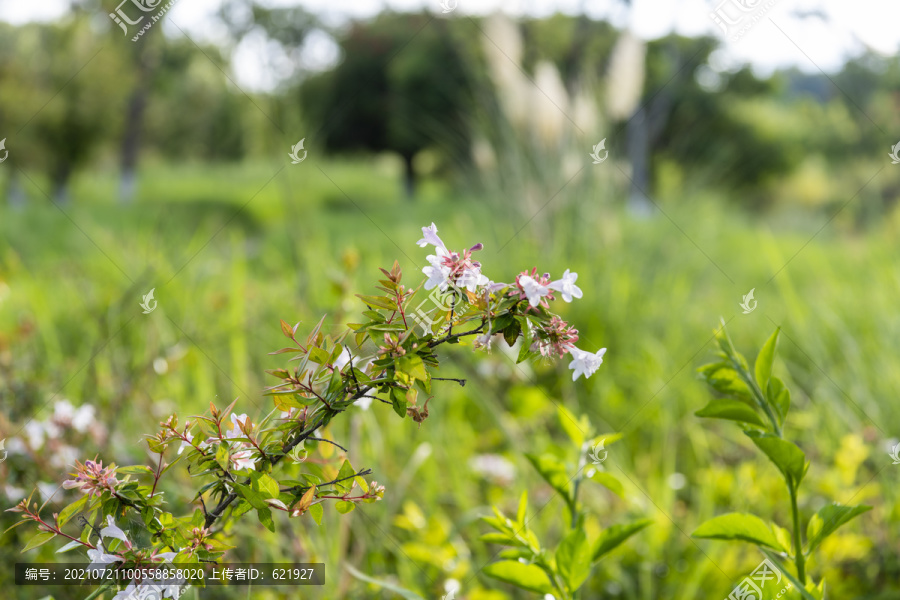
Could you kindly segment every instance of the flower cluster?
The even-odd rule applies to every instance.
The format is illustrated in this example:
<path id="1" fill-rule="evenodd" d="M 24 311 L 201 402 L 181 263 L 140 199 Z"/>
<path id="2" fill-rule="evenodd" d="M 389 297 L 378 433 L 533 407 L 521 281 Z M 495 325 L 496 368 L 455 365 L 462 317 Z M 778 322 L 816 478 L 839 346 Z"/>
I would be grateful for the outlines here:
<path id="1" fill-rule="evenodd" d="M 116 468 L 115 464 L 111 464 L 105 469 L 101 461 L 86 460 L 83 464 L 75 460 L 75 472 L 71 474 L 76 478 L 62 482 L 62 486 L 67 489 L 78 489 L 89 496 L 99 496 L 108 491 L 114 492 L 118 483 L 115 476 Z"/>
<path id="2" fill-rule="evenodd" d="M 430 265 L 421 269 L 428 278 L 424 286 L 426 290 L 436 288 L 442 291 L 452 288 L 458 292 L 456 298 L 463 302 L 467 297 L 462 290 L 468 291 L 487 306 L 482 313 L 487 329 L 473 341 L 476 348 L 490 348 L 492 337 L 502 333 L 511 344 L 521 332 L 527 334 L 529 351 L 545 357 L 563 357 L 568 353 L 573 358 L 569 366 L 575 381 L 580 376 L 590 377 L 602 365 L 605 348 L 593 353 L 579 349 L 575 345 L 579 338 L 578 330 L 556 315 L 549 312 L 551 301 L 555 300 L 555 292 L 567 303 L 584 295 L 576 283 L 579 274 L 566 269 L 561 278 L 554 280 L 549 273 L 538 274 L 537 268 L 519 273 L 512 284 L 493 282 L 481 272 L 482 264 L 471 259 L 473 251 L 484 249 L 481 242 L 460 253 L 449 250 L 438 235 L 436 224 L 422 228 L 423 237 L 417 243 L 419 247 L 434 246 L 436 253 L 426 257 Z M 508 324 L 503 332 L 496 325 L 503 313 L 517 317 L 524 317 L 527 326 Z M 463 315 L 466 307 L 453 305 L 452 310 L 458 316 Z M 506 299 L 516 300 L 517 304 L 511 307 L 502 302 Z M 403 350 L 391 347 L 392 353 Z M 385 333 L 385 340 L 392 339 Z"/>
<path id="3" fill-rule="evenodd" d="M 491 283 L 487 277 L 481 274 L 481 263 L 472 260 L 472 253 L 483 249 L 483 245 L 479 243 L 461 253 L 449 251 L 443 242 L 438 236 L 436 227 L 433 222 L 430 227 L 422 228 L 423 236 L 417 243 L 419 247 L 424 247 L 430 244 L 435 246 L 436 254 L 427 256 L 430 266 L 423 268 L 423 273 L 427 275 L 428 279 L 425 284 L 425 289 L 432 289 L 436 287 L 445 292 L 451 284 L 455 289 L 466 289 L 471 292 L 476 292 L 477 288 Z"/>

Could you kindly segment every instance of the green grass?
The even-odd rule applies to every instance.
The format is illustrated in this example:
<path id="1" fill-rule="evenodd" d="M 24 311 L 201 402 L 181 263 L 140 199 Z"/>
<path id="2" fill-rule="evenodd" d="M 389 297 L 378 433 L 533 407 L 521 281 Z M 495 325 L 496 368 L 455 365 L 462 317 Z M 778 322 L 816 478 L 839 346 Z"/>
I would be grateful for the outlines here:
<path id="1" fill-rule="evenodd" d="M 349 577 L 343 563 L 437 598 L 447 577 L 463 580 L 466 599 L 518 598 L 510 587 L 491 597 L 485 578 L 468 581 L 498 550 L 477 540 L 484 529 L 476 520 L 494 502 L 513 514 L 521 490 L 531 490 L 533 527 L 552 540 L 562 505 L 529 469 L 522 452 L 554 451 L 565 443 L 554 401 L 626 437 L 611 447 L 607 468 L 627 484 L 624 501 L 595 486 L 582 495 L 595 514 L 590 532 L 627 514 L 654 518 L 657 523 L 601 563 L 582 596 L 637 599 L 723 597 L 763 559 L 748 546 L 692 541 L 685 534 L 716 513 L 748 509 L 767 515 L 785 504 L 777 473 L 731 430 L 693 417 L 709 396 L 693 371 L 712 356 L 711 331 L 723 317 L 740 351 L 759 347 L 777 325 L 783 326 L 782 357 L 774 367 L 795 389 L 792 436 L 813 460 L 806 516 L 818 509 L 817 496 L 876 507 L 822 549 L 829 569 L 810 564 L 813 575 L 826 577 L 832 598 L 888 598 L 897 593 L 898 473 L 883 448 L 886 438 L 900 435 L 900 370 L 893 368 L 900 351 L 896 225 L 854 235 L 842 215 L 807 213 L 800 219 L 777 213 L 754 217 L 711 201 L 667 197 L 662 215 L 638 219 L 621 208 L 619 198 L 598 193 L 560 196 L 531 221 L 515 198 L 486 197 L 429 180 L 415 203 L 401 197 L 394 163 L 374 161 L 313 162 L 296 165 L 150 165 L 142 174 L 139 198 L 125 208 L 114 201 L 115 177 L 105 172 L 77 178 L 65 215 L 30 187 L 27 209 L 0 208 L 0 393 L 2 434 L 9 438 L 53 397 L 93 403 L 112 434 L 105 441 L 79 440 L 82 460 L 97 454 L 121 464 L 147 460 L 137 439 L 174 410 L 185 416 L 237 399 L 240 412 L 267 413 L 265 369 L 282 365 L 267 353 L 282 345 L 278 319 L 312 325 L 325 312 L 334 331 L 362 307 L 352 294 L 370 292 L 378 268 L 399 260 L 408 282 L 418 282 L 426 251 L 415 246 L 420 227 L 435 221 L 446 244 L 460 249 L 481 241 L 484 272 L 493 279 L 510 280 L 518 270 L 576 271 L 585 296 L 562 311 L 580 329 L 582 349 L 610 348 L 598 374 L 573 386 L 565 363 L 515 366 L 501 350 L 476 362 L 469 347 L 454 348 L 444 376 L 468 378 L 467 387 L 440 387 L 420 428 L 381 405 L 337 424 L 329 434 L 348 445 L 353 465 L 370 468 L 387 489 L 385 500 L 343 518 L 328 510 L 322 526 L 295 519 L 272 535 L 250 520 L 237 525 L 235 560 L 302 560 L 326 562 L 328 585 L 303 595 L 312 598 L 392 597 Z M 0 466 L 5 483 L 22 487 L 63 478 L 43 454 L 30 461 L 14 456 Z M 472 455 L 500 453 L 515 464 L 518 476 L 506 486 L 488 482 L 467 467 Z M 23 527 L 5 535 L 1 553 L 10 565 L 27 533 Z M 159 309 L 145 316 L 137 303 L 154 287 Z M 737 303 L 754 287 L 759 308 L 745 316 Z M 188 487 L 167 488 L 172 502 L 189 501 Z M 51 544 L 22 558 L 53 560 Z M 683 474 L 687 484 L 676 491 L 669 483 L 673 473 Z M 253 598 L 290 597 L 273 587 Z M 30 598 L 31 588 L 16 588 L 17 598 Z M 9 585 L 9 571 L 0 569 L 0 584 Z M 783 526 L 789 516 L 774 512 Z"/>

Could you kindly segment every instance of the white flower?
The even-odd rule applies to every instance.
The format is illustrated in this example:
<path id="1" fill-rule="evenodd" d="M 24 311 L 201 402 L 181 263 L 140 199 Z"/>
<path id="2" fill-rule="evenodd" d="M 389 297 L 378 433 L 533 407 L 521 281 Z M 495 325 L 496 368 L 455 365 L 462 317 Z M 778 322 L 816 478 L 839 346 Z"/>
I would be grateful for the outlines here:
<path id="1" fill-rule="evenodd" d="M 574 369 L 572 378 L 574 382 L 581 374 L 588 378 L 599 368 L 603 361 L 603 357 L 607 349 L 603 348 L 598 351 L 594 354 L 581 350 L 574 346 L 570 351 L 573 359 L 568 368 Z"/>
<path id="2" fill-rule="evenodd" d="M 540 284 L 530 276 L 526 275 L 522 275 L 519 279 L 519 283 L 521 286 L 529 301 L 530 307 L 536 307 L 540 303 L 542 298 L 550 294 L 550 288 Z"/>
<path id="3" fill-rule="evenodd" d="M 449 277 L 451 271 L 449 267 L 437 264 L 431 264 L 433 266 L 423 267 L 422 272 L 429 277 L 425 284 L 425 289 L 428 290 L 438 287 L 443 291 L 447 288 Z"/>
<path id="4" fill-rule="evenodd" d="M 245 437 L 245 436 L 240 427 L 241 424 L 249 428 L 250 422 L 247 414 L 235 415 L 237 414 L 232 413 L 230 418 L 234 427 L 230 431 L 226 432 L 225 438 Z"/>
<path id="5" fill-rule="evenodd" d="M 507 483 L 512 482 L 515 476 L 515 466 L 508 460 L 501 455 L 493 454 L 483 454 L 473 457 L 469 462 L 470 468 L 477 473 L 489 479 L 494 480 L 499 483 Z"/>
<path id="6" fill-rule="evenodd" d="M 91 405 L 83 405 L 76 409 L 71 419 L 72 427 L 81 433 L 85 432 L 90 425 L 94 422 L 95 416 L 95 408 Z"/>
<path id="7" fill-rule="evenodd" d="M 571 302 L 573 298 L 581 298 L 583 294 L 581 289 L 576 286 L 575 282 L 578 276 L 577 273 L 571 273 L 567 268 L 562 279 L 551 282 L 547 288 L 561 292 L 563 300 L 567 302 Z"/>
<path id="8" fill-rule="evenodd" d="M 490 280 L 480 272 L 480 268 L 476 267 L 468 268 L 461 272 L 455 281 L 458 287 L 466 289 L 471 292 L 476 292 L 477 287 L 486 285 L 490 283 Z"/>
<path id="9" fill-rule="evenodd" d="M 114 562 L 118 562 L 122 560 L 121 558 L 110 554 L 105 554 L 101 549 L 88 549 L 87 552 L 88 556 L 91 561 L 90 565 L 86 568 L 90 570 L 98 569 L 105 570 L 107 565 Z"/>
<path id="10" fill-rule="evenodd" d="M 4 485 L 4 491 L 7 497 L 10 501 L 14 503 L 26 497 L 25 489 L 16 487 L 9 485 Z"/>
<path id="11" fill-rule="evenodd" d="M 31 421 L 25 425 L 24 430 L 30 449 L 34 450 L 38 450 L 44 445 L 44 428 L 41 422 Z"/>
<path id="12" fill-rule="evenodd" d="M 65 422 L 70 422 L 75 410 L 72 404 L 65 400 L 60 400 L 54 403 L 54 411 L 53 418 Z"/>
<path id="13" fill-rule="evenodd" d="M 369 409 L 373 401 L 372 397 L 365 397 L 355 400 L 354 405 L 365 411 Z"/>
<path id="14" fill-rule="evenodd" d="M 239 470 L 246 469 L 255 470 L 255 465 L 258 459 L 253 456 L 253 451 L 249 449 L 245 450 L 241 450 L 232 454 L 231 459 L 234 464 L 235 469 Z"/>
<path id="15" fill-rule="evenodd" d="M 427 267 L 423 267 L 422 272 L 430 278 L 425 284 L 425 289 L 429 290 L 439 286 L 442 291 L 446 289 L 449 276 L 451 272 L 450 267 L 443 264 L 445 258 L 450 256 L 449 252 L 442 246 L 437 246 L 435 255 L 428 255 L 426 258 L 431 265 Z"/>
<path id="16" fill-rule="evenodd" d="M 107 518 L 107 527 L 102 528 L 99 535 L 103 538 L 114 538 L 123 541 L 130 549 L 131 544 L 127 538 L 125 532 L 116 525 L 113 516 L 109 515 Z"/>
<path id="17" fill-rule="evenodd" d="M 186 433 L 187 441 L 183 440 L 177 452 L 178 455 L 181 455 L 186 448 L 193 449 L 192 441 L 193 437 L 191 433 Z"/>
<path id="18" fill-rule="evenodd" d="M 484 348 L 490 351 L 492 339 L 494 334 L 490 331 L 488 331 L 474 339 L 474 348 Z"/>
<path id="19" fill-rule="evenodd" d="M 418 241 L 417 245 L 424 248 L 426 245 L 431 244 L 439 248 L 445 248 L 445 246 L 441 239 L 437 235 L 437 226 L 433 223 L 428 227 L 422 227 L 423 238 Z"/>

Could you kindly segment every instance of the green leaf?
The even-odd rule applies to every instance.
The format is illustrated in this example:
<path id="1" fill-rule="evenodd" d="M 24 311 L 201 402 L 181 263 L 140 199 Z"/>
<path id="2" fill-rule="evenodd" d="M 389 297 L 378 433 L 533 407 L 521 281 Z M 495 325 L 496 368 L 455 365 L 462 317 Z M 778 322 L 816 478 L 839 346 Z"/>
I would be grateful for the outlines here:
<path id="1" fill-rule="evenodd" d="M 54 538 L 56 534 L 52 532 L 39 532 L 31 538 L 29 540 L 23 548 L 22 553 L 26 552 L 43 544 L 49 541 Z"/>
<path id="2" fill-rule="evenodd" d="M 151 468 L 144 465 L 133 465 L 129 466 L 118 467 L 115 472 L 118 474 L 131 474 L 135 475 L 142 474 L 149 474 L 151 475 L 155 473 Z"/>
<path id="3" fill-rule="evenodd" d="M 254 508 L 258 510 L 267 509 L 268 505 L 265 503 L 265 499 L 261 494 L 250 487 L 240 483 L 235 482 L 234 485 L 239 494 Z"/>
<path id="4" fill-rule="evenodd" d="M 768 558 L 771 563 L 775 565 L 792 584 L 794 589 L 798 591 L 805 600 L 822 600 L 810 594 L 799 581 L 796 576 L 793 575 L 789 569 L 783 567 L 776 554 L 764 548 L 760 548 L 761 552 Z"/>
<path id="5" fill-rule="evenodd" d="M 779 378 L 772 376 L 769 380 L 768 386 L 766 389 L 766 397 L 768 402 L 774 409 L 778 418 L 779 424 L 783 424 L 791 405 L 791 398 L 789 390 Z"/>
<path id="6" fill-rule="evenodd" d="M 308 351 L 307 355 L 310 361 L 322 365 L 328 363 L 330 356 L 326 351 L 320 348 L 313 346 L 311 346 Z"/>
<path id="7" fill-rule="evenodd" d="M 590 424 L 585 416 L 579 419 L 565 407 L 561 403 L 558 407 L 558 417 L 562 427 L 571 440 L 576 446 L 581 447 L 585 440 L 585 436 L 590 432 Z"/>
<path id="8" fill-rule="evenodd" d="M 279 494 L 279 486 L 277 481 L 268 474 L 253 471 L 250 476 L 252 481 L 253 489 L 261 493 L 264 498 L 278 498 Z"/>
<path id="9" fill-rule="evenodd" d="M 559 459 L 552 455 L 546 454 L 539 456 L 531 454 L 524 455 L 549 485 L 563 495 L 567 503 L 571 500 L 571 489 L 570 478 L 563 463 Z"/>
<path id="10" fill-rule="evenodd" d="M 222 469 L 227 471 L 229 467 L 229 451 L 227 443 L 220 443 L 217 448 L 216 453 L 216 461 Z"/>
<path id="11" fill-rule="evenodd" d="M 748 431 L 744 433 L 764 452 L 783 474 L 788 483 L 796 489 L 805 475 L 809 465 L 803 452 L 797 445 L 791 442 L 767 433 L 763 434 L 755 431 Z"/>
<path id="12" fill-rule="evenodd" d="M 354 502 L 344 501 L 339 501 L 335 503 L 335 507 L 338 512 L 342 514 L 346 514 L 352 511 L 356 508 L 356 504 Z"/>
<path id="13" fill-rule="evenodd" d="M 274 532 L 274 524 L 271 511 L 269 508 L 261 508 L 257 510 L 258 519 L 269 531 Z"/>
<path id="14" fill-rule="evenodd" d="M 512 536 L 504 533 L 490 532 L 481 535 L 479 539 L 484 542 L 488 543 L 526 547 L 528 545 Z"/>
<path id="15" fill-rule="evenodd" d="M 501 581 L 515 585 L 523 589 L 540 593 L 549 593 L 553 592 L 553 587 L 546 573 L 539 567 L 533 564 L 524 564 L 517 561 L 504 560 L 487 565 L 483 570 L 485 574 Z"/>
<path id="16" fill-rule="evenodd" d="M 83 496 L 60 511 L 57 521 L 58 527 L 62 527 L 67 522 L 78 512 L 84 508 L 88 500 L 88 496 Z"/>
<path id="17" fill-rule="evenodd" d="M 630 523 L 614 525 L 602 532 L 595 543 L 593 551 L 592 560 L 596 561 L 617 547 L 630 537 L 653 523 L 653 519 L 641 519 Z"/>
<path id="18" fill-rule="evenodd" d="M 624 498 L 624 486 L 617 478 L 608 472 L 595 470 L 589 479 L 606 487 L 621 498 Z"/>
<path id="19" fill-rule="evenodd" d="M 383 309 L 392 310 L 396 310 L 396 305 L 390 298 L 383 296 L 372 296 L 356 294 L 363 302 L 369 306 Z"/>
<path id="20" fill-rule="evenodd" d="M 350 462 L 345 459 L 335 479 L 346 479 L 343 481 L 339 481 L 334 484 L 337 489 L 346 494 L 350 492 L 356 478 L 348 479 L 356 473 Z"/>
<path id="21" fill-rule="evenodd" d="M 401 587 L 393 583 L 372 578 L 356 569 L 348 564 L 343 565 L 350 572 L 352 576 L 362 581 L 373 584 L 395 593 L 406 600 L 424 600 L 424 598 L 416 593 Z"/>
<path id="22" fill-rule="evenodd" d="M 719 398 L 711 401 L 702 409 L 694 414 L 699 417 L 724 419 L 746 423 L 765 428 L 765 423 L 756 412 L 756 411 L 745 403 L 737 400 Z"/>
<path id="23" fill-rule="evenodd" d="M 390 394 L 392 403 L 393 410 L 403 419 L 407 416 L 406 410 L 407 406 L 406 391 L 399 388 L 393 387 Z"/>
<path id="24" fill-rule="evenodd" d="M 708 384 L 722 394 L 729 395 L 743 402 L 749 403 L 753 402 L 750 390 L 746 383 L 743 381 L 737 371 L 728 363 L 722 362 L 708 364 L 699 368 L 698 371 Z"/>
<path id="25" fill-rule="evenodd" d="M 760 390 L 766 390 L 771 376 L 778 338 L 780 331 L 780 326 L 769 338 L 760 351 L 756 359 L 755 366 L 755 378 Z"/>
<path id="26" fill-rule="evenodd" d="M 525 525 L 525 520 L 527 508 L 527 491 L 523 491 L 521 495 L 517 511 L 517 521 L 519 525 Z"/>
<path id="27" fill-rule="evenodd" d="M 581 586 L 590 574 L 592 560 L 590 547 L 584 529 L 572 529 L 560 543 L 556 553 L 556 560 L 557 570 L 565 582 L 569 590 L 573 592 Z"/>
<path id="28" fill-rule="evenodd" d="M 408 374 L 411 378 L 424 381 L 428 378 L 428 374 L 426 370 L 421 357 L 416 354 L 406 354 L 396 360 L 397 369 Z"/>
<path id="29" fill-rule="evenodd" d="M 321 525 L 324 510 L 321 503 L 311 505 L 308 509 L 308 511 L 317 525 Z"/>
<path id="30" fill-rule="evenodd" d="M 777 550 L 781 550 L 781 545 L 767 524 L 757 516 L 745 513 L 728 513 L 709 520 L 702 524 L 693 532 L 692 536 L 700 538 L 730 540 L 738 540 L 747 541 L 762 546 L 766 546 Z"/>
<path id="31" fill-rule="evenodd" d="M 847 506 L 834 503 L 823 507 L 810 519 L 807 530 L 807 554 L 811 553 L 821 542 L 841 526 L 859 515 L 869 511 L 872 507 L 863 505 L 853 506 Z"/>

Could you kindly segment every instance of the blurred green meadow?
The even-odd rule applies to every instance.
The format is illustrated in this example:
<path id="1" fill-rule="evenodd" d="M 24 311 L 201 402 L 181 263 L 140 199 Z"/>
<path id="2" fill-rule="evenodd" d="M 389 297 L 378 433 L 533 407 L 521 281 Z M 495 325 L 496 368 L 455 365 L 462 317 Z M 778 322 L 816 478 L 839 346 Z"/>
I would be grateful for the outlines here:
<path id="1" fill-rule="evenodd" d="M 306 517 L 278 520 L 273 534 L 248 514 L 223 531 L 231 562 L 324 562 L 327 585 L 300 589 L 304 599 L 439 598 L 459 584 L 459 600 L 514 600 L 538 597 L 486 577 L 482 569 L 497 558 L 500 547 L 481 540 L 492 504 L 511 515 L 527 490 L 529 527 L 553 548 L 563 532 L 564 502 L 535 472 L 524 455 L 549 453 L 569 462 L 577 438 L 562 411 L 586 416 L 610 441 L 603 469 L 623 482 L 622 494 L 586 480 L 581 492 L 589 538 L 614 523 L 648 517 L 654 523 L 601 560 L 578 597 L 629 600 L 723 598 L 765 558 L 752 545 L 690 538 L 700 523 L 726 512 L 752 512 L 788 526 L 787 490 L 773 465 L 730 425 L 694 416 L 712 396 L 695 371 L 714 357 L 713 331 L 724 321 L 739 350 L 751 359 L 776 327 L 783 331 L 774 372 L 793 389 L 793 408 L 785 428 L 812 462 L 799 508 L 805 520 L 830 501 L 874 507 L 823 543 L 808 565 L 814 578 L 827 580 L 828 599 L 889 600 L 900 595 L 900 470 L 888 454 L 900 441 L 900 317 L 899 170 L 885 156 L 899 127 L 900 61 L 867 51 L 828 75 L 787 69 L 763 76 L 743 67 L 713 72 L 719 40 L 673 35 L 644 42 L 606 22 L 573 15 L 436 19 L 430 14 L 389 12 L 334 28 L 300 7 L 270 9 L 253 2 L 224 2 L 252 8 L 246 23 L 225 10 L 219 16 L 230 37 L 221 47 L 152 30 L 126 53 L 118 26 L 93 21 L 107 3 L 84 0 L 60 21 L 0 26 L 0 122 L 10 159 L 0 166 L 0 436 L 7 456 L 0 463 L 0 505 L 8 509 L 33 491 L 52 513 L 78 496 L 59 487 L 77 459 L 134 466 L 155 460 L 143 438 L 175 411 L 183 419 L 229 404 L 255 421 L 273 410 L 265 370 L 283 367 L 281 319 L 308 331 L 325 314 L 325 330 L 338 334 L 366 308 L 356 294 L 372 294 L 379 270 L 398 262 L 408 287 L 419 286 L 428 251 L 415 244 L 432 221 L 450 248 L 485 244 L 477 258 L 492 281 L 536 267 L 539 273 L 577 272 L 584 298 L 561 306 L 561 315 L 579 329 L 579 348 L 608 350 L 596 375 L 573 383 L 567 362 L 523 362 L 498 339 L 488 355 L 467 342 L 441 349 L 443 378 L 466 378 L 466 386 L 437 381 L 426 421 L 399 420 L 383 403 L 355 409 L 321 434 L 346 446 L 348 460 L 387 488 L 383 499 L 342 516 L 328 506 L 320 525 Z M 232 52 L 254 30 L 285 51 L 297 50 L 311 34 L 330 35 L 342 58 L 326 69 L 303 64 L 270 90 L 245 92 L 230 75 Z M 21 554 L 35 530 L 23 525 L 0 537 L 0 595 L 18 600 L 85 598 L 89 588 L 13 586 L 14 562 L 59 562 L 57 540 Z M 173 514 L 193 511 L 192 475 L 178 467 L 161 488 Z M 295 598 L 293 588 L 233 588 L 188 592 L 187 598 Z M 310 462 L 336 462 L 344 452 L 330 444 L 308 443 Z M 302 137 L 308 155 L 297 165 L 288 155 Z M 739 304 L 752 289 L 758 306 L 746 314 Z M 139 304 L 152 289 L 157 308 L 146 314 Z M 0 511 L 2 530 L 17 522 L 16 515 Z M 149 543 L 137 520 L 128 534 Z"/>
<path id="2" fill-rule="evenodd" d="M 896 220 L 860 237 L 840 215 L 816 236 L 827 215 L 790 227 L 685 197 L 664 207 L 670 219 L 635 217 L 609 199 L 563 202 L 539 227 L 524 226 L 501 199 L 456 192 L 436 181 L 414 205 L 398 194 L 391 163 L 314 161 L 302 172 L 282 170 L 259 194 L 255 192 L 281 165 L 148 168 L 135 205 L 119 207 L 110 196 L 112 174 L 76 181 L 73 202 L 64 212 L 35 196 L 27 211 L 3 208 L 1 356 L 5 434 L 15 434 L 14 424 L 49 418 L 57 400 L 92 404 L 106 436 L 76 440 L 80 460 L 98 455 L 122 465 L 149 460 L 138 440 L 176 409 L 182 415 L 204 413 L 209 403 L 238 399 L 237 408 L 256 418 L 269 411 L 264 369 L 278 367 L 279 319 L 312 324 L 322 313 L 334 331 L 362 308 L 355 297 L 377 268 L 398 260 L 407 279 L 418 280 L 425 252 L 414 245 L 422 225 L 434 221 L 449 244 L 485 243 L 482 263 L 487 274 L 530 269 L 577 270 L 585 299 L 565 307 L 589 347 L 610 348 L 598 377 L 573 385 L 564 365 L 520 364 L 497 346 L 486 361 L 474 361 L 466 351 L 453 353 L 443 376 L 467 378 L 464 389 L 449 382 L 438 390 L 425 423 L 398 422 L 383 405 L 357 412 L 331 435 L 347 442 L 350 458 L 388 488 L 385 500 L 345 516 L 327 511 L 322 525 L 294 520 L 273 535 L 252 522 L 235 525 L 233 560 L 326 562 L 329 586 L 302 590 L 307 597 L 393 597 L 349 576 L 343 564 L 434 598 L 449 577 L 465 583 L 467 598 L 520 598 L 477 574 L 497 550 L 477 540 L 492 502 L 513 511 L 520 491 L 530 490 L 534 527 L 552 539 L 561 502 L 531 470 L 522 452 L 556 452 L 570 443 L 558 419 L 557 403 L 624 437 L 609 447 L 608 469 L 626 484 L 624 500 L 598 485 L 584 492 L 596 529 L 627 515 L 651 517 L 656 523 L 601 564 L 589 583 L 589 597 L 691 598 L 702 591 L 727 594 L 735 584 L 722 573 L 747 573 L 761 560 L 748 547 L 691 541 L 687 535 L 703 520 L 724 510 L 780 511 L 786 494 L 773 468 L 726 428 L 693 417 L 709 396 L 693 370 L 712 356 L 711 331 L 723 317 L 739 346 L 750 353 L 777 326 L 783 327 L 782 356 L 775 367 L 794 388 L 795 416 L 789 427 L 813 461 L 812 486 L 821 497 L 876 506 L 855 526 L 839 533 L 823 548 L 830 568 L 824 573 L 835 597 L 889 598 L 896 593 L 899 515 L 893 469 L 884 467 L 887 439 L 899 413 L 891 394 L 900 384 L 891 359 L 898 351 Z M 2 466 L 6 491 L 59 481 L 61 472 L 39 451 L 12 455 Z M 494 454 L 511 464 L 514 474 L 472 469 L 473 458 Z M 28 532 L 22 527 L 7 534 L 6 561 L 13 562 Z M 746 316 L 737 303 L 754 285 L 759 307 Z M 158 308 L 145 316 L 137 304 L 154 285 Z M 169 502 L 188 503 L 188 487 L 166 487 Z M 822 501 L 814 494 L 802 509 L 813 512 Z M 49 545 L 39 549 L 41 559 L 53 560 Z M 252 597 L 281 597 L 269 588 Z M 342 181 L 338 198 L 329 178 Z"/>

